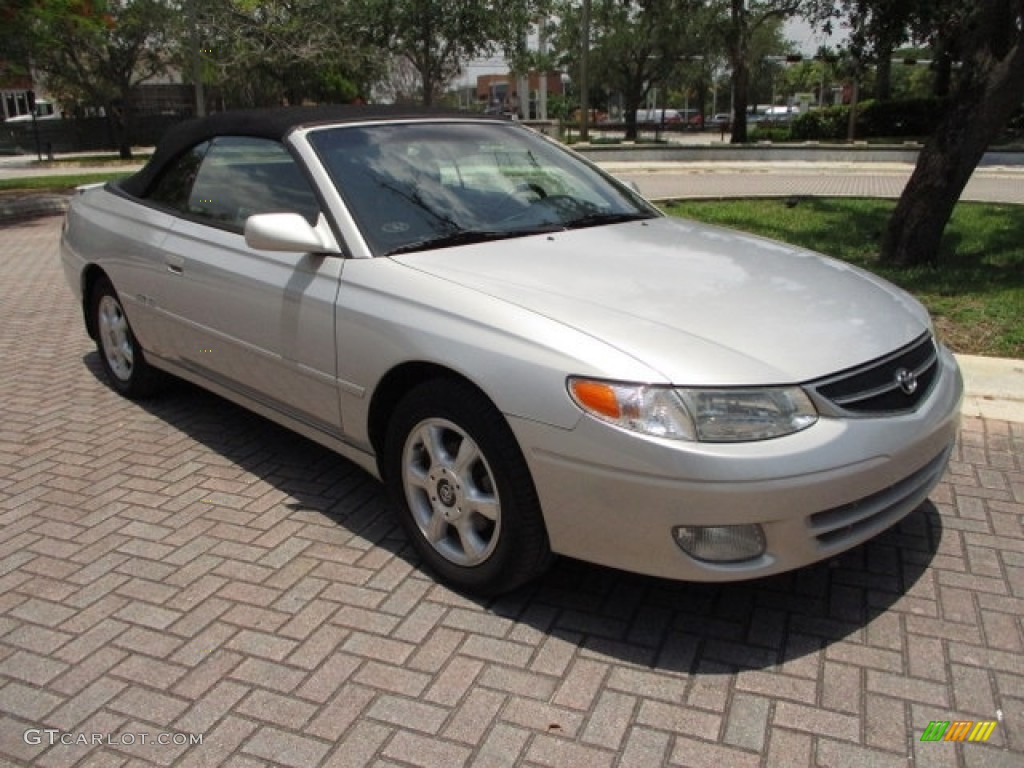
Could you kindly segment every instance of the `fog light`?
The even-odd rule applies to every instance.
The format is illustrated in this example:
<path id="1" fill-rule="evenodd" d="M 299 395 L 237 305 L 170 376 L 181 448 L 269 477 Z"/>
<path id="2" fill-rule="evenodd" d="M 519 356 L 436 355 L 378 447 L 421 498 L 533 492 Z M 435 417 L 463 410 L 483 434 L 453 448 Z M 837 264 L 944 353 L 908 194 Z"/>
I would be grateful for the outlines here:
<path id="1" fill-rule="evenodd" d="M 762 555 L 765 550 L 765 538 L 760 525 L 751 524 L 747 525 L 705 527 L 701 526 L 681 526 L 673 528 L 673 534 L 676 544 L 686 553 L 697 560 L 720 563 L 736 562 L 753 559 Z"/>

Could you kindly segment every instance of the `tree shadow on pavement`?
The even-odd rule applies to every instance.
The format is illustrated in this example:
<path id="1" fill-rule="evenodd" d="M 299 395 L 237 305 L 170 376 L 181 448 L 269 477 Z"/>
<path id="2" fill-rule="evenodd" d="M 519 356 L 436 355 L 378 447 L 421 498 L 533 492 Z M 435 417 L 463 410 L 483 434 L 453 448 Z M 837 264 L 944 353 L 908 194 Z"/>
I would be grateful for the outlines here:
<path id="1" fill-rule="evenodd" d="M 891 529 L 872 540 L 833 559 L 784 574 L 750 581 L 718 584 L 676 582 L 628 574 L 563 558 L 527 595 L 534 612 L 539 604 L 553 608 L 551 622 L 541 628 L 599 657 L 605 655 L 646 667 L 683 673 L 722 672 L 772 668 L 794 662 L 837 641 L 862 642 L 872 623 L 900 601 L 913 600 L 916 589 L 931 589 L 920 581 L 937 551 L 943 532 L 941 516 L 933 503 L 928 501 Z M 489 606 L 499 614 L 516 615 L 518 598 L 514 595 Z M 900 649 L 899 633 L 889 641 Z"/>
<path id="2" fill-rule="evenodd" d="M 286 509 L 271 524 L 305 523 L 295 536 L 314 539 L 324 557 L 335 548 L 352 584 L 386 590 L 405 578 L 421 580 L 422 599 L 479 613 L 488 633 L 510 638 L 539 633 L 561 648 L 560 654 L 582 658 L 611 659 L 645 669 L 688 675 L 726 675 L 745 670 L 790 669 L 831 644 L 847 641 L 860 644 L 871 634 L 872 644 L 901 649 L 899 621 L 874 624 L 898 603 L 917 601 L 917 592 L 932 599 L 930 580 L 922 579 L 940 546 L 944 528 L 937 508 L 929 500 L 888 532 L 834 559 L 790 573 L 748 582 L 711 584 L 677 582 L 632 574 L 561 557 L 544 577 L 510 594 L 489 601 L 462 596 L 435 582 L 414 552 L 386 502 L 382 486 L 362 469 L 315 443 L 186 382 L 174 381 L 164 396 L 135 403 L 121 401 L 127 408 L 140 407 L 222 459 L 218 466 L 257 478 L 281 497 L 275 504 Z M 364 553 L 379 547 L 401 572 L 381 580 L 353 559 L 353 546 Z M 91 351 L 83 361 L 99 382 L 106 385 L 97 353 Z M 198 498 L 191 507 L 215 510 L 216 493 L 211 491 L 214 506 Z M 244 526 L 246 513 L 234 507 L 230 514 Z M 173 451 L 189 450 L 174 442 Z"/>

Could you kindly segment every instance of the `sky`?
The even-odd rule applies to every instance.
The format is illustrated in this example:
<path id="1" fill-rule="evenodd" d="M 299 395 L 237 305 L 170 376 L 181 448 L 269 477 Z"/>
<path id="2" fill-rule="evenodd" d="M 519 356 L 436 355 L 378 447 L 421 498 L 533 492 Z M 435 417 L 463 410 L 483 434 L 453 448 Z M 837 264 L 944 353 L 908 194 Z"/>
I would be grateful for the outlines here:
<path id="1" fill-rule="evenodd" d="M 813 55 L 821 45 L 836 46 L 843 38 L 842 33 L 828 37 L 823 34 L 815 31 L 805 21 L 798 19 L 792 19 L 784 25 L 784 32 L 787 38 L 796 43 L 798 50 L 805 55 Z"/>

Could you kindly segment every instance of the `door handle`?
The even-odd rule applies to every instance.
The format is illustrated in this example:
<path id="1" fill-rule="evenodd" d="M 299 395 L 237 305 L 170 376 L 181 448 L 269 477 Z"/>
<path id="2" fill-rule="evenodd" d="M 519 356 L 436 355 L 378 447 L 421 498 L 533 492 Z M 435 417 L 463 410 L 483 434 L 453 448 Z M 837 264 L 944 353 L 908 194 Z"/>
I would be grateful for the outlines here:
<path id="1" fill-rule="evenodd" d="M 166 256 L 165 261 L 167 271 L 176 275 L 182 275 L 184 272 L 184 257 L 174 256 Z"/>

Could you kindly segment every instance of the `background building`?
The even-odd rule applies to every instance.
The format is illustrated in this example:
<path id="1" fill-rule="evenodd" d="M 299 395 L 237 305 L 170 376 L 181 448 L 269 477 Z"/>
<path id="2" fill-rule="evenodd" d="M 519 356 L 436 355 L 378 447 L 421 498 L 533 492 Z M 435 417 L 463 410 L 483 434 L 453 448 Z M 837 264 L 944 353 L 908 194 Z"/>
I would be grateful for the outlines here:
<path id="1" fill-rule="evenodd" d="M 510 72 L 505 73 L 481 75 L 477 77 L 476 94 L 477 102 L 489 111 L 513 114 L 522 119 L 538 119 L 542 117 L 541 99 L 542 85 L 546 85 L 547 96 L 564 94 L 563 78 L 560 72 L 539 73 L 531 72 L 523 77 Z"/>

